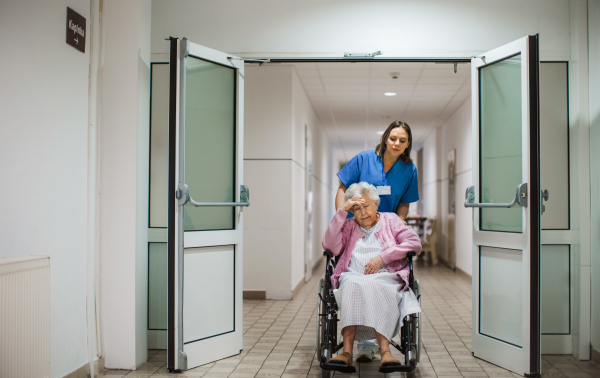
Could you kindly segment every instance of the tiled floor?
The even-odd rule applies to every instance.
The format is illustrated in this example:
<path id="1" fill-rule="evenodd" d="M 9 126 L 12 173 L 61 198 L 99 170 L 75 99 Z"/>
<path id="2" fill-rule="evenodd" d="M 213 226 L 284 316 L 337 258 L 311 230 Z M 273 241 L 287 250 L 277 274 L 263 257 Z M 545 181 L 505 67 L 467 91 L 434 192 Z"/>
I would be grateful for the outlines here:
<path id="1" fill-rule="evenodd" d="M 106 370 L 104 374 L 113 378 L 125 376 L 129 378 L 151 376 L 155 378 L 164 377 L 245 378 L 321 378 L 321 370 L 316 360 L 315 345 L 316 288 L 319 278 L 317 274 L 304 286 L 297 297 L 290 301 L 244 301 L 244 333 L 243 352 L 239 355 L 201 366 L 179 374 L 169 374 L 166 369 L 166 350 L 149 350 L 147 362 L 134 371 L 122 370 Z M 521 377 L 506 370 L 473 357 L 471 353 L 471 282 L 444 267 L 428 267 L 416 265 L 415 275 L 421 282 L 423 298 L 423 328 L 422 333 L 423 345 L 420 364 L 417 369 L 417 377 Z M 542 364 L 543 378 L 564 377 L 571 378 L 600 377 L 600 366 L 591 361 L 579 361 L 570 356 L 558 356 L 545 355 Z M 336 373 L 336 377 L 344 376 L 350 378 L 366 377 L 401 378 L 401 373 L 383 375 L 378 372 L 379 360 L 368 363 L 355 363 L 358 372 L 351 375 Z M 396 357 L 401 357 L 400 352 L 393 352 Z"/>

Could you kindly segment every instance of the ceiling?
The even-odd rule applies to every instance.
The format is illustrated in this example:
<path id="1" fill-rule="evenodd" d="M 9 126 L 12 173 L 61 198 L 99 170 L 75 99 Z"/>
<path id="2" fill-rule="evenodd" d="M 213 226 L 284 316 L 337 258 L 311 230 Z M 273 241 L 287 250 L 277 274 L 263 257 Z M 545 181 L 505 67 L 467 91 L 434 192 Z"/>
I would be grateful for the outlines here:
<path id="1" fill-rule="evenodd" d="M 333 146 L 341 149 L 344 156 L 348 159 L 361 150 L 374 148 L 380 138 L 376 131 L 383 131 L 393 120 L 402 120 L 408 123 L 411 127 L 415 144 L 422 142 L 432 129 L 442 125 L 470 95 L 470 63 L 459 63 L 455 74 L 453 63 L 442 64 L 431 62 L 359 62 L 311 63 L 287 63 L 294 66 L 309 98 Z M 384 92 L 393 92 L 398 94 L 392 97 L 385 96 Z M 392 78 L 392 73 L 398 73 L 397 79 Z"/>

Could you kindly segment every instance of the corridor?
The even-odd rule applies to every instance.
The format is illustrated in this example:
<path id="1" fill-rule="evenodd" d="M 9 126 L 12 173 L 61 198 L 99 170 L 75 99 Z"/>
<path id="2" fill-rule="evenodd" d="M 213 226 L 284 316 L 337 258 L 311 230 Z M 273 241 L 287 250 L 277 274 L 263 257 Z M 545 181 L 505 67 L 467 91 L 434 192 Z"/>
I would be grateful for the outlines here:
<path id="1" fill-rule="evenodd" d="M 244 349 L 241 354 L 212 363 L 178 374 L 168 374 L 166 366 L 166 351 L 150 350 L 148 362 L 135 371 L 123 370 L 106 370 L 103 375 L 112 378 L 124 377 L 167 377 L 242 378 L 321 378 L 321 371 L 315 358 L 315 325 L 317 284 L 320 276 L 317 272 L 292 301 L 258 300 L 244 301 Z M 415 273 L 422 286 L 423 294 L 423 346 L 420 363 L 417 369 L 417 377 L 522 377 L 476 358 L 471 355 L 471 283 L 469 279 L 441 266 L 432 267 L 416 264 Z M 590 361 L 580 361 L 569 355 L 544 355 L 542 362 L 542 377 L 592 378 L 600 377 L 600 365 Z M 371 363 L 355 363 L 358 373 L 349 375 L 336 373 L 336 376 L 359 377 L 381 376 L 377 358 Z M 388 376 L 401 377 L 400 372 Z M 399 352 L 393 350 L 395 356 L 400 357 Z"/>

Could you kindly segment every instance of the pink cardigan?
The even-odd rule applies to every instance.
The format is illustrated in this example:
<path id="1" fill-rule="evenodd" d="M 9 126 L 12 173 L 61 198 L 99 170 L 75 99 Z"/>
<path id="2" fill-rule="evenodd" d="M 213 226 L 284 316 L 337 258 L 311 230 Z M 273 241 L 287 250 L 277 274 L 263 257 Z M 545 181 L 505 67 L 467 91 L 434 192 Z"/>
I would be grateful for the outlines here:
<path id="1" fill-rule="evenodd" d="M 421 245 L 419 236 L 394 213 L 378 213 L 380 216 L 379 227 L 375 232 L 376 237 L 382 248 L 381 256 L 387 269 L 391 272 L 395 272 L 405 282 L 404 289 L 408 284 L 409 269 L 406 258 L 408 251 L 414 251 L 419 255 L 421 251 Z M 352 252 L 357 241 L 364 235 L 354 218 L 346 219 L 348 213 L 342 209 L 338 209 L 334 216 L 330 221 L 321 246 L 326 250 L 330 250 L 336 257 L 341 254 L 332 277 L 332 285 L 336 290 L 339 286 L 339 278 L 341 274 L 348 271 Z"/>

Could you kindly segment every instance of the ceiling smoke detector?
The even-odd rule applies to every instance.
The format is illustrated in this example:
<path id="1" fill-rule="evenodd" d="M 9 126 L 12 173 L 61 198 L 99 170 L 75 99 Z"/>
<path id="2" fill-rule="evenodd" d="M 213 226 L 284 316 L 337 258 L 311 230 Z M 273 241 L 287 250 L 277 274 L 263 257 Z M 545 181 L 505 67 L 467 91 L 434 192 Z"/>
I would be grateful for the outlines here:
<path id="1" fill-rule="evenodd" d="M 397 78 L 401 75 L 397 72 L 394 72 L 390 73 L 390 74 L 393 80 L 394 79 L 399 79 Z"/>

